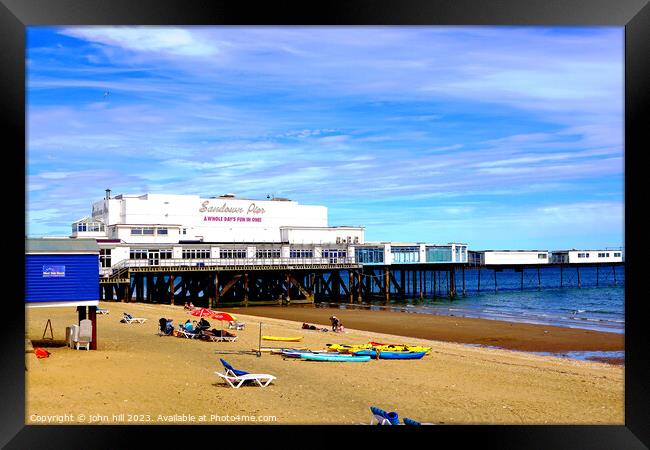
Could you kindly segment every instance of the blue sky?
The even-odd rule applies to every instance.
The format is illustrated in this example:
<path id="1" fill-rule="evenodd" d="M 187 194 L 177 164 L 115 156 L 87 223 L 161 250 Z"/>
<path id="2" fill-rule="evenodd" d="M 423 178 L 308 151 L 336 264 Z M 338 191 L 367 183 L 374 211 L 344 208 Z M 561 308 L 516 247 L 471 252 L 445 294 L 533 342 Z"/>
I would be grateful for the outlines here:
<path id="1" fill-rule="evenodd" d="M 267 194 L 328 206 L 330 225 L 363 225 L 369 241 L 467 242 L 474 249 L 596 248 L 624 245 L 624 162 L 623 146 L 624 28 L 618 27 L 223 27 L 121 27 L 27 28 L 27 79 L 26 224 L 28 236 L 69 235 L 71 222 L 90 213 L 92 202 L 102 199 L 106 188 L 117 194 L 166 193 L 211 196 L 228 192 L 251 198 L 265 198 Z"/>

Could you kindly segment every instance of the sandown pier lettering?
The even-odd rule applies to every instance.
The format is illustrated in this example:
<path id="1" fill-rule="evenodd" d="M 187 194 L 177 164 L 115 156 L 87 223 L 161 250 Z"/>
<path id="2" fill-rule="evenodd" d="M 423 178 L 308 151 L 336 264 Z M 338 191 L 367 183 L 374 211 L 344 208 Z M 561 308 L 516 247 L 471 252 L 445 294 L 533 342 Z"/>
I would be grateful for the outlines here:
<path id="1" fill-rule="evenodd" d="M 245 212 L 247 214 L 261 214 L 265 213 L 265 209 L 257 206 L 254 202 L 250 204 L 247 210 L 241 207 L 230 207 L 225 203 L 220 206 L 209 206 L 210 201 L 204 201 L 198 212 L 205 213 L 223 213 L 240 214 Z"/>

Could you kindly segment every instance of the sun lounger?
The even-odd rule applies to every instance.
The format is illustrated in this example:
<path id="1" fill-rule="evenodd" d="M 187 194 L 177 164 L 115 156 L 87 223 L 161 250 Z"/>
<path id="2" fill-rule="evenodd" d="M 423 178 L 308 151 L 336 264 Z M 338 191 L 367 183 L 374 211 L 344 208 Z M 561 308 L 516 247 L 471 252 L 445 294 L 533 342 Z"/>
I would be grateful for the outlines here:
<path id="1" fill-rule="evenodd" d="M 245 371 L 235 369 L 227 362 L 224 359 L 220 358 L 220 360 L 225 369 L 227 375 L 237 376 L 246 375 L 250 373 Z"/>
<path id="2" fill-rule="evenodd" d="M 228 336 L 218 335 L 204 334 L 205 337 L 206 335 L 208 339 L 213 342 L 234 342 L 237 340 L 237 336 Z"/>
<path id="3" fill-rule="evenodd" d="M 182 328 L 179 328 L 177 331 L 180 337 L 181 336 L 190 339 L 194 339 L 198 337 L 200 335 L 197 333 L 188 331 Z"/>
<path id="4" fill-rule="evenodd" d="M 372 415 L 370 424 L 372 425 L 376 424 L 381 425 L 392 425 L 386 416 L 388 413 L 382 409 L 374 406 L 370 406 L 370 408 Z"/>
<path id="5" fill-rule="evenodd" d="M 131 314 L 124 313 L 124 316 L 121 322 L 126 323 L 142 323 L 146 322 L 147 318 L 137 318 L 130 315 Z"/>
<path id="6" fill-rule="evenodd" d="M 245 328 L 245 323 L 237 321 L 233 321 L 228 323 L 228 328 L 231 329 L 240 330 L 244 330 Z"/>
<path id="7" fill-rule="evenodd" d="M 110 310 L 106 309 L 104 309 L 97 307 L 96 310 L 96 314 L 109 314 Z"/>
<path id="8" fill-rule="evenodd" d="M 219 372 L 214 372 L 219 376 L 225 380 L 227 384 L 234 388 L 240 388 L 244 382 L 249 381 L 253 381 L 261 387 L 267 387 L 276 377 L 272 375 L 266 374 L 247 374 L 238 376 L 228 375 L 223 374 Z"/>

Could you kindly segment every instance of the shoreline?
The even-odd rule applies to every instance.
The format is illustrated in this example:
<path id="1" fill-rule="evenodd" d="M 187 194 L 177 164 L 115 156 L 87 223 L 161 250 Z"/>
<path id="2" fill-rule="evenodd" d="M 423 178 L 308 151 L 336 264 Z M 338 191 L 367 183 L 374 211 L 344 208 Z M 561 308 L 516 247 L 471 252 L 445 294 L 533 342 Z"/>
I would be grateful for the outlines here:
<path id="1" fill-rule="evenodd" d="M 323 308 L 312 305 L 293 305 L 291 306 L 260 306 L 227 308 L 234 312 L 253 316 L 274 318 L 319 325 L 330 328 L 329 317 L 336 314 L 346 328 L 423 339 L 464 344 L 477 345 L 528 352 L 544 352 L 553 353 L 589 351 L 596 352 L 617 352 L 624 351 L 624 334 L 589 330 L 585 329 L 464 317 L 389 311 L 383 310 Z M 603 358 L 609 362 L 622 364 L 622 358 Z"/>

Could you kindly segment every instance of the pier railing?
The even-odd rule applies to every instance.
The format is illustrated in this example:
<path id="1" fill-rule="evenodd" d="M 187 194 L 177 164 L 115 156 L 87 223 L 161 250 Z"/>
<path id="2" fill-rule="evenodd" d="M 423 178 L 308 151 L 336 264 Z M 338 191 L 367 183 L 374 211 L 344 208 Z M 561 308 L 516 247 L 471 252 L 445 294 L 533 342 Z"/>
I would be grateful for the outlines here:
<path id="1" fill-rule="evenodd" d="M 309 265 L 328 265 L 335 266 L 343 264 L 356 264 L 354 257 L 323 257 L 319 258 L 237 258 L 229 259 L 223 258 L 189 259 L 178 258 L 153 260 L 145 259 L 141 259 L 133 260 L 129 259 L 121 261 L 109 269 L 100 269 L 100 276 L 109 277 L 115 277 L 133 268 L 162 268 L 185 267 L 230 267 L 253 266 L 285 266 L 287 267 Z"/>

